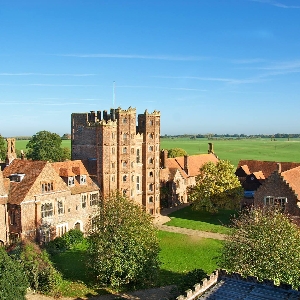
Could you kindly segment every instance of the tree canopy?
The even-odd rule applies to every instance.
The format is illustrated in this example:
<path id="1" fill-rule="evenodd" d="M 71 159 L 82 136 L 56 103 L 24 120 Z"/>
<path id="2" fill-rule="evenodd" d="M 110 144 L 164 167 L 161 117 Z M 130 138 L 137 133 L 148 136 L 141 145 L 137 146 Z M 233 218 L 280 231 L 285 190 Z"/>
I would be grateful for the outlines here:
<path id="1" fill-rule="evenodd" d="M 6 157 L 6 143 L 4 138 L 0 135 L 0 161 L 5 159 Z"/>
<path id="2" fill-rule="evenodd" d="M 243 195 L 243 190 L 238 179 L 234 173 L 234 166 L 228 161 L 224 160 L 220 160 L 216 163 L 210 162 L 205 163 L 200 169 L 200 173 L 196 177 L 196 185 L 188 189 L 189 200 L 193 202 L 192 205 L 193 209 L 198 210 L 206 210 L 212 212 L 216 212 L 220 209 L 235 209 L 239 207 L 241 199 Z"/>
<path id="3" fill-rule="evenodd" d="M 180 148 L 171 148 L 173 149 L 169 149 L 168 152 L 168 156 L 169 158 L 173 158 L 187 155 L 187 153 L 184 149 Z"/>
<path id="4" fill-rule="evenodd" d="M 298 227 L 290 221 L 289 217 L 276 207 L 267 207 L 263 208 L 257 208 L 242 214 L 238 219 L 234 220 L 234 229 L 233 234 L 229 236 L 223 248 L 221 263 L 221 267 L 230 272 L 237 272 L 244 276 L 256 276 L 259 280 L 268 279 L 272 280 L 279 285 L 280 282 L 290 284 L 297 289 L 300 285 L 300 232 Z"/>
<path id="5" fill-rule="evenodd" d="M 34 160 L 41 160 L 53 162 L 59 161 L 63 161 L 70 158 L 70 151 L 67 151 L 67 149 L 61 147 L 62 140 L 58 134 L 47 131 L 41 131 L 34 134 L 25 147 L 28 149 L 26 154 L 27 158 Z"/>
<path id="6" fill-rule="evenodd" d="M 118 194 L 112 194 L 109 198 L 101 202 L 98 213 L 91 221 L 91 227 L 89 235 L 88 258 L 88 264 L 97 279 L 104 284 L 108 284 L 115 288 L 130 284 L 133 285 L 146 284 L 152 281 L 156 277 L 159 265 L 158 259 L 159 247 L 155 229 L 150 216 L 143 209 L 143 208 L 132 201 Z"/>

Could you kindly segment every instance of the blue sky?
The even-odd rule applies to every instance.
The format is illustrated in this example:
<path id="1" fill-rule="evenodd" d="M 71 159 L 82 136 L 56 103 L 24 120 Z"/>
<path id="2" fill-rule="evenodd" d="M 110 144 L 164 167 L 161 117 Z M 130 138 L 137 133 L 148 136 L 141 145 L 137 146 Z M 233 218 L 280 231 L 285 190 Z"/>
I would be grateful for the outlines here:
<path id="1" fill-rule="evenodd" d="M 112 106 L 124 108 L 135 107 L 138 113 L 156 110 L 161 111 L 161 134 L 210 133 L 227 134 L 249 134 L 300 133 L 300 0 L 95 0 L 19 0 L 0 0 L 0 132 L 3 136 L 32 135 L 41 130 L 47 130 L 61 134 L 70 132 L 70 117 L 72 112 L 87 112 L 91 110 L 109 110 Z M 113 101 L 113 89 L 115 81 L 115 105 Z"/>

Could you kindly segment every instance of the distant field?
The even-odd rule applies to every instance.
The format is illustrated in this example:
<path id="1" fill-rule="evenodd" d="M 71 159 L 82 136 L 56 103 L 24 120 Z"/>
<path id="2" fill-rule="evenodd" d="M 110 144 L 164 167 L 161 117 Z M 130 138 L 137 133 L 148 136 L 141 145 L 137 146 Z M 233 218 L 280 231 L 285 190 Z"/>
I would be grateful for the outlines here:
<path id="1" fill-rule="evenodd" d="M 161 138 L 161 149 L 169 149 L 177 147 L 185 149 L 189 155 L 207 153 L 209 141 L 213 143 L 214 151 L 219 158 L 229 160 L 233 165 L 237 166 L 239 160 L 244 159 L 248 159 L 272 161 L 278 161 L 282 162 L 287 161 L 296 162 L 300 162 L 300 139 L 290 139 L 290 142 L 286 139 L 276 139 L 276 141 L 272 141 L 269 139 L 257 139 L 225 140 L 209 140 L 205 138 L 192 140 L 188 138 L 176 138 L 172 139 L 166 138 Z"/>
<path id="2" fill-rule="evenodd" d="M 231 163 L 237 166 L 239 160 L 244 159 L 250 159 L 272 161 L 278 161 L 285 162 L 283 161 L 300 162 L 300 139 L 290 139 L 290 142 L 286 139 L 276 139 L 276 141 L 272 141 L 269 139 L 262 139 L 220 140 L 209 140 L 205 138 L 197 139 L 193 140 L 188 138 L 161 138 L 161 149 L 169 149 L 177 147 L 185 149 L 188 153 L 190 155 L 207 153 L 209 141 L 213 143 L 214 150 L 220 159 L 225 159 L 231 161 Z M 26 151 L 26 145 L 29 140 L 16 140 L 16 147 L 17 149 Z M 69 140 L 62 140 L 62 147 L 71 147 L 71 141 Z"/>

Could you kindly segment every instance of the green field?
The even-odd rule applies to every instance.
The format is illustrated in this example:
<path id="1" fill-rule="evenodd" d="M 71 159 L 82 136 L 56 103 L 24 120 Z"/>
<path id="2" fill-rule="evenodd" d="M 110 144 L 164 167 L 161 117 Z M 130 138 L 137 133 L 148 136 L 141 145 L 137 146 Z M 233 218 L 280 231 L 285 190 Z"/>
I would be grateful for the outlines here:
<path id="1" fill-rule="evenodd" d="M 239 160 L 244 159 L 248 159 L 272 161 L 278 161 L 282 162 L 286 161 L 295 162 L 300 162 L 300 139 L 290 139 L 289 141 L 286 139 L 276 139 L 276 141 L 272 141 L 268 139 L 259 138 L 255 139 L 244 139 L 236 140 L 238 139 L 224 140 L 220 139 L 211 141 L 206 138 L 193 139 L 185 138 L 161 138 L 161 149 L 169 149 L 177 147 L 185 149 L 189 155 L 201 154 L 207 153 L 209 141 L 213 143 L 214 151 L 219 158 L 229 160 L 233 165 L 237 166 Z M 16 147 L 19 151 L 22 149 L 26 151 L 26 145 L 29 140 L 16 140 Z M 71 147 L 71 140 L 62 140 L 62 147 Z"/>

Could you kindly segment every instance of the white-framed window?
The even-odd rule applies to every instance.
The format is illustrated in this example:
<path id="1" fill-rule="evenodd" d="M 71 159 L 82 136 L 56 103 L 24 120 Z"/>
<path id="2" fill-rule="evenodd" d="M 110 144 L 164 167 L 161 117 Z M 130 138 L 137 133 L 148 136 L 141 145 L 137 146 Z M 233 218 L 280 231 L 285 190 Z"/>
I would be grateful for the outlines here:
<path id="1" fill-rule="evenodd" d="M 80 175 L 80 183 L 81 185 L 85 185 L 86 183 L 86 175 Z"/>
<path id="2" fill-rule="evenodd" d="M 112 175 L 111 177 L 111 181 L 114 182 L 115 182 L 115 175 Z"/>
<path id="3" fill-rule="evenodd" d="M 69 178 L 68 176 L 68 186 L 74 186 L 75 185 L 75 181 L 74 176 L 70 176 Z"/>
<path id="4" fill-rule="evenodd" d="M 123 150 L 123 154 L 126 154 L 127 152 L 127 147 L 124 147 Z"/>
<path id="5" fill-rule="evenodd" d="M 128 137 L 128 135 L 129 134 L 125 133 L 123 135 L 123 141 L 127 141 Z"/>
<path id="6" fill-rule="evenodd" d="M 54 190 L 54 187 L 53 182 L 41 182 L 41 189 L 42 193 L 45 193 L 50 192 Z"/>
<path id="7" fill-rule="evenodd" d="M 53 205 L 50 201 L 49 203 L 42 204 L 41 207 L 41 217 L 43 218 L 52 217 L 53 215 Z"/>
<path id="8" fill-rule="evenodd" d="M 153 196 L 150 196 L 149 199 L 149 203 L 153 203 Z"/>
<path id="9" fill-rule="evenodd" d="M 149 174 L 150 177 L 153 177 L 153 171 L 150 171 Z"/>
<path id="10" fill-rule="evenodd" d="M 285 197 L 279 197 L 269 196 L 265 196 L 264 199 L 264 205 L 277 205 L 282 207 L 283 208 L 284 208 L 287 202 L 287 198 Z"/>
<path id="11" fill-rule="evenodd" d="M 127 180 L 127 175 L 124 175 L 123 178 L 123 182 L 126 182 Z"/>
<path id="12" fill-rule="evenodd" d="M 86 208 L 87 196 L 87 194 L 82 194 L 81 197 L 81 206 L 82 208 Z"/>
<path id="13" fill-rule="evenodd" d="M 140 176 L 136 176 L 136 187 L 137 191 L 140 191 Z"/>
<path id="14" fill-rule="evenodd" d="M 94 194 L 90 194 L 90 206 L 93 206 L 98 204 L 98 194 L 96 193 L 92 193 Z"/>
<path id="15" fill-rule="evenodd" d="M 56 235 L 60 237 L 68 231 L 68 224 L 66 223 L 62 223 L 64 224 L 60 224 L 56 226 Z"/>
<path id="16" fill-rule="evenodd" d="M 57 211 L 59 215 L 64 214 L 64 204 L 62 199 L 57 199 Z"/>
<path id="17" fill-rule="evenodd" d="M 127 124 L 127 119 L 126 116 L 123 120 L 123 124 Z"/>
<path id="18" fill-rule="evenodd" d="M 51 238 L 51 232 L 49 227 L 43 227 L 42 229 L 41 227 L 40 234 L 40 238 L 42 243 L 45 243 L 50 242 Z"/>
<path id="19" fill-rule="evenodd" d="M 122 165 L 123 165 L 124 168 L 127 167 L 127 161 L 123 161 Z"/>
<path id="20" fill-rule="evenodd" d="M 153 183 L 149 184 L 149 191 L 153 191 L 153 184 L 151 184 Z"/>
<path id="21" fill-rule="evenodd" d="M 149 163 L 152 164 L 153 164 L 153 158 L 151 158 L 153 157 L 149 158 Z"/>
<path id="22" fill-rule="evenodd" d="M 139 163 L 140 163 L 140 149 L 137 149 L 136 152 L 136 162 Z"/>
<path id="23" fill-rule="evenodd" d="M 149 146 L 148 149 L 149 152 L 152 152 L 154 148 L 153 146 Z"/>

